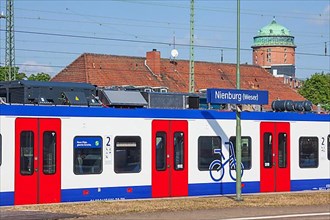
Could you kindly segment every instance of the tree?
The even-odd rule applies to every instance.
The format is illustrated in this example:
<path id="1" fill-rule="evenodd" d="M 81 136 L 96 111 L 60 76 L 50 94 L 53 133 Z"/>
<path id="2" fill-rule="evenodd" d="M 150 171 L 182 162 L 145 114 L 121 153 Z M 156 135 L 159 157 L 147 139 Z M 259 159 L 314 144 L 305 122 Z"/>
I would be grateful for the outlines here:
<path id="1" fill-rule="evenodd" d="M 321 104 L 319 105 L 326 110 L 330 110 L 330 73 L 315 73 L 303 83 L 303 85 L 298 91 L 302 96 L 309 100 L 315 105 Z"/>
<path id="2" fill-rule="evenodd" d="M 51 77 L 49 74 L 45 73 L 41 72 L 43 73 L 38 73 L 35 75 L 36 74 L 31 74 L 28 78 L 28 80 L 41 81 L 48 81 L 52 78 Z"/>
<path id="3" fill-rule="evenodd" d="M 48 81 L 52 78 L 51 77 L 49 74 L 41 72 L 41 73 L 32 74 L 29 76 L 26 75 L 28 74 L 21 72 L 20 74 L 19 72 L 19 68 L 17 67 L 15 67 L 16 76 L 16 80 L 25 80 L 42 81 Z M 3 81 L 8 80 L 8 67 L 0 67 L 0 81 Z"/>
<path id="4" fill-rule="evenodd" d="M 8 67 L 0 67 L 0 81 L 4 81 L 9 79 L 8 72 Z M 24 73 L 18 73 L 19 68 L 17 67 L 15 67 L 14 71 L 16 76 L 16 80 L 19 80 L 26 79 L 26 74 Z"/>

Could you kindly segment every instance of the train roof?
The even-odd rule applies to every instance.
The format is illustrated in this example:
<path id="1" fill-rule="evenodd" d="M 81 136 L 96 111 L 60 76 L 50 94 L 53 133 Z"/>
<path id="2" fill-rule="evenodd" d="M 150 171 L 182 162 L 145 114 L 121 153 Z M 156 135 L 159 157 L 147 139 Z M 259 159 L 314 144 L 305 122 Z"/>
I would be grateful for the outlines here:
<path id="1" fill-rule="evenodd" d="M 12 105 L 33 105 L 42 106 L 46 105 L 53 106 L 77 106 L 94 107 L 133 108 L 148 108 L 152 109 L 156 108 L 160 110 L 171 109 L 176 109 L 187 110 L 191 109 L 208 110 L 213 109 L 219 111 L 236 111 L 237 106 L 232 104 L 226 103 L 221 104 L 217 103 L 208 103 L 206 93 L 176 93 L 155 91 L 149 87 L 137 86 L 127 86 L 111 88 L 105 88 L 97 87 L 88 83 L 58 82 L 46 82 L 21 80 L 19 81 L 10 81 L 0 82 L 0 103 Z M 275 100 L 272 105 L 274 111 L 290 111 L 303 112 L 312 111 L 312 103 L 307 101 L 295 103 L 289 100 Z M 263 105 L 242 105 L 241 111 L 264 111 Z M 68 112 L 75 112 L 73 109 Z"/>
<path id="2" fill-rule="evenodd" d="M 1 81 L 0 83 L 0 87 L 45 87 L 51 88 L 52 87 L 71 88 L 77 88 L 92 89 L 96 89 L 94 88 L 96 87 L 89 83 L 85 83 L 65 82 L 59 82 L 41 81 L 21 80 L 17 80 L 13 81 Z"/>

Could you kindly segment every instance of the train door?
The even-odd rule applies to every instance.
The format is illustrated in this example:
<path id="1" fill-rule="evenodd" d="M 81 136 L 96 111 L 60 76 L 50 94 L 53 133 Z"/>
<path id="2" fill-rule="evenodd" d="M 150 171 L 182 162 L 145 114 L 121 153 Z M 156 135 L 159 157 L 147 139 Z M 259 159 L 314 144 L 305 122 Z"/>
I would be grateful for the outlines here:
<path id="1" fill-rule="evenodd" d="M 163 197 L 188 196 L 188 125 L 187 121 L 179 120 L 154 120 L 152 123 L 152 197 Z"/>
<path id="2" fill-rule="evenodd" d="M 260 176 L 260 192 L 273 192 L 290 191 L 290 124 L 287 122 L 261 122 L 260 127 L 260 169 L 261 169 Z"/>
<path id="3" fill-rule="evenodd" d="M 52 203 L 60 202 L 61 184 L 61 172 L 60 168 L 61 148 L 61 123 L 60 119 L 47 119 L 25 118 L 17 118 L 15 124 L 15 188 L 14 205 L 23 204 Z"/>

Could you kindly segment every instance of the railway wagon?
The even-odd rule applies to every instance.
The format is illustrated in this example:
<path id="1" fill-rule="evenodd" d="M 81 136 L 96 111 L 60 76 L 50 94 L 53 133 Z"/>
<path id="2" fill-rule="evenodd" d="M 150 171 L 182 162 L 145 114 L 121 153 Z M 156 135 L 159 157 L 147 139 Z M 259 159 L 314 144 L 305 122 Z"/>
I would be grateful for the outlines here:
<path id="1" fill-rule="evenodd" d="M 224 112 L 213 110 L 181 109 L 158 109 L 144 108 L 128 109 L 93 107 L 63 106 L 14 105 L 0 104 L 0 206 L 12 205 L 102 200 L 136 199 L 143 198 L 234 194 L 236 187 L 232 148 L 235 148 L 235 112 Z M 330 129 L 329 114 L 282 112 L 241 112 L 242 138 L 242 193 L 318 190 L 330 190 Z M 216 168 L 209 165 L 216 160 L 222 164 Z"/>

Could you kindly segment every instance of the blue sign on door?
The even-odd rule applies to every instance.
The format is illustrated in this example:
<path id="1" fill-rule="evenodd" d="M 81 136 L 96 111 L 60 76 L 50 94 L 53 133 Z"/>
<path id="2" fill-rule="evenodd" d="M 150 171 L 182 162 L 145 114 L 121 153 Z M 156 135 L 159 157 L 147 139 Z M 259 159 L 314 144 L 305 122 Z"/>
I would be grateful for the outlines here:
<path id="1" fill-rule="evenodd" d="M 213 88 L 211 89 L 207 89 L 207 102 L 213 104 L 252 104 L 259 105 L 268 104 L 268 91 L 258 90 L 246 90 L 224 89 L 217 89 Z"/>

